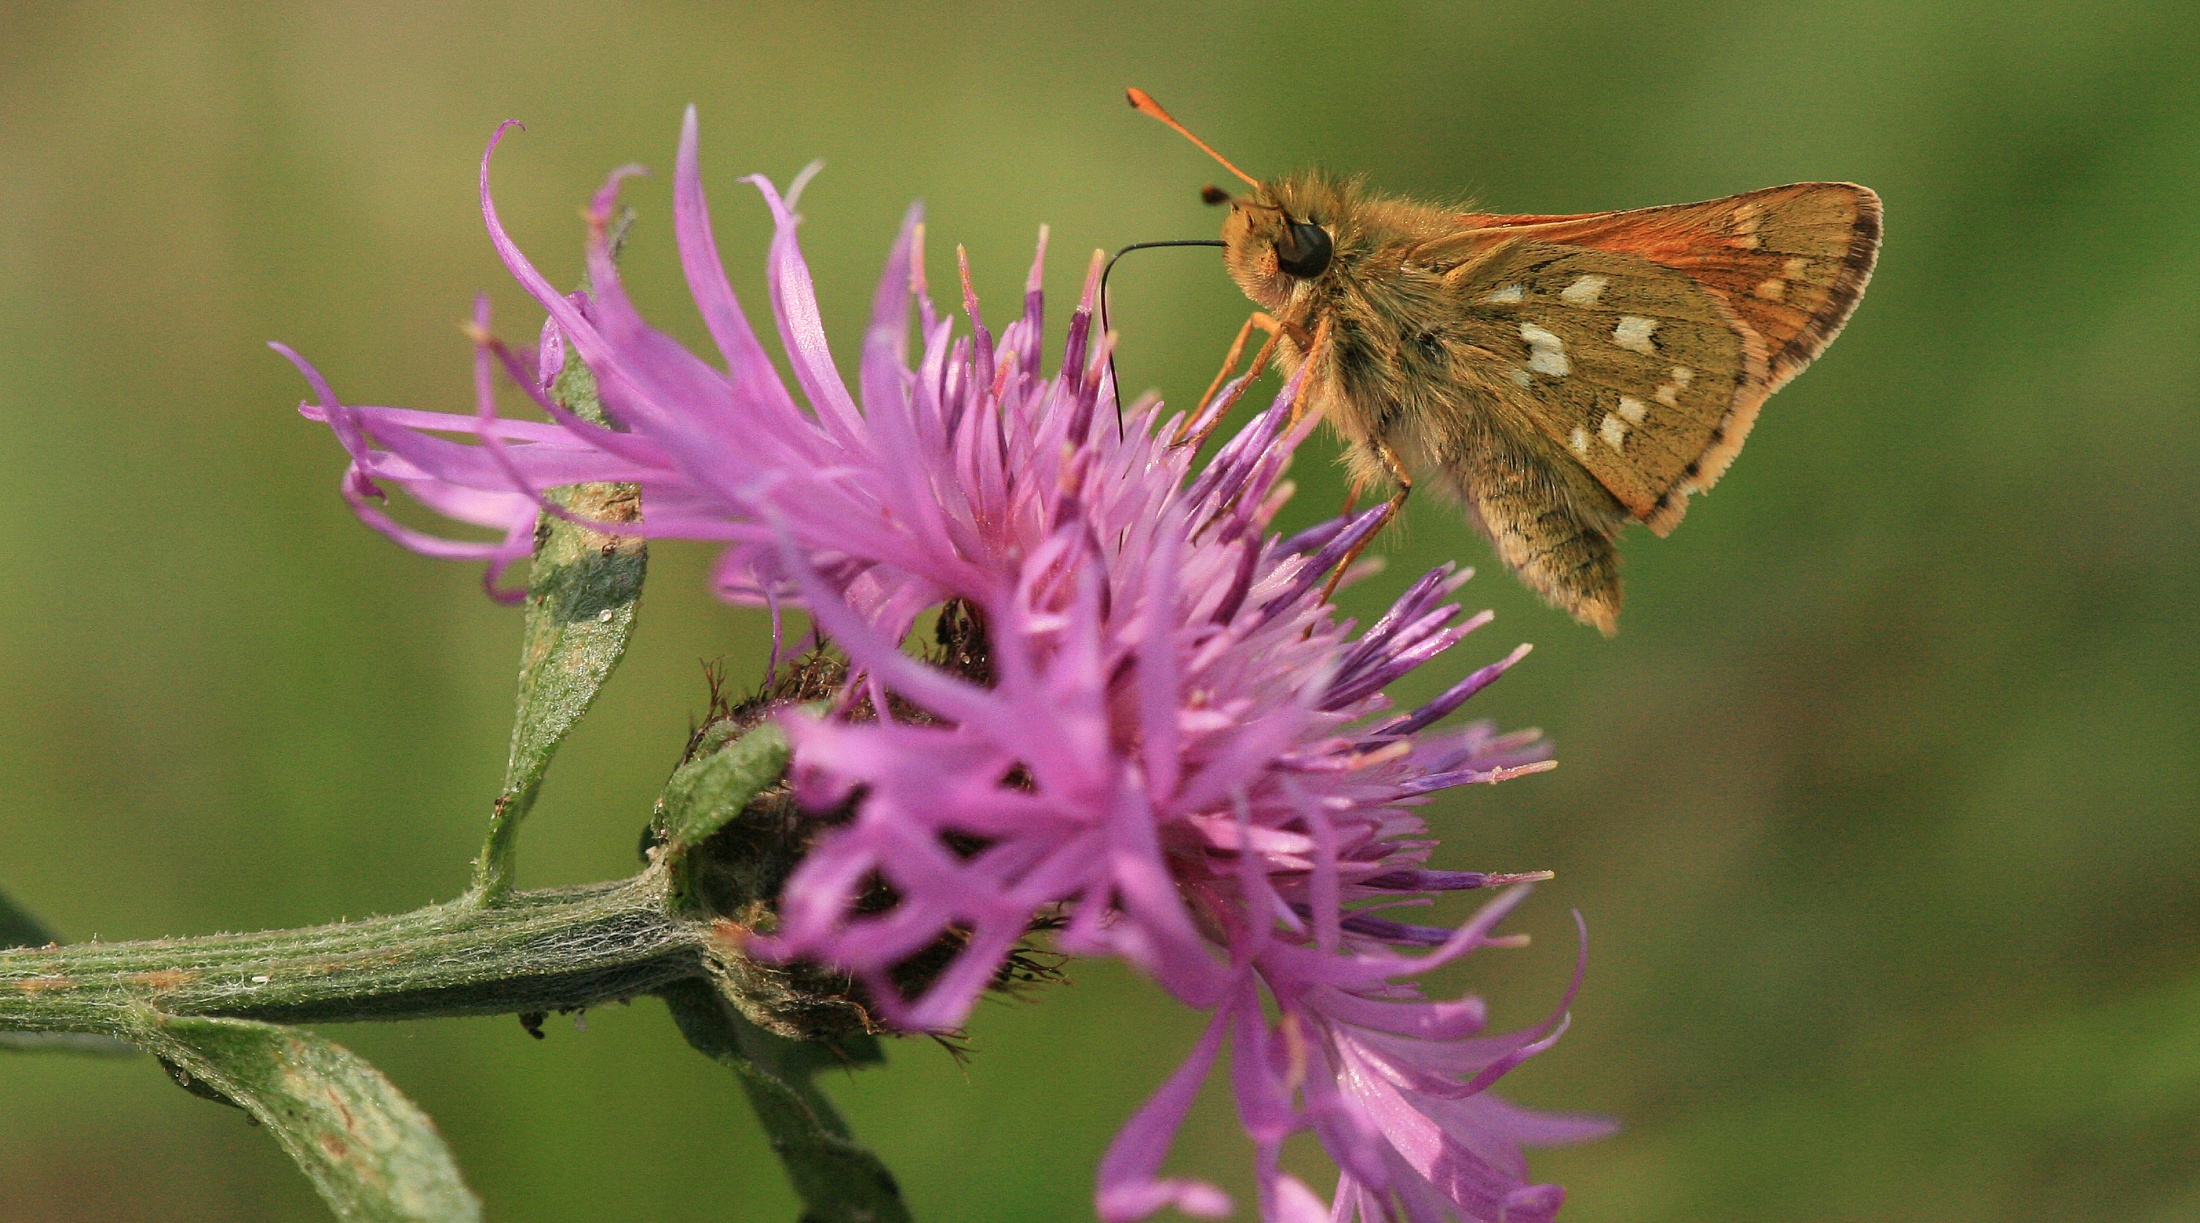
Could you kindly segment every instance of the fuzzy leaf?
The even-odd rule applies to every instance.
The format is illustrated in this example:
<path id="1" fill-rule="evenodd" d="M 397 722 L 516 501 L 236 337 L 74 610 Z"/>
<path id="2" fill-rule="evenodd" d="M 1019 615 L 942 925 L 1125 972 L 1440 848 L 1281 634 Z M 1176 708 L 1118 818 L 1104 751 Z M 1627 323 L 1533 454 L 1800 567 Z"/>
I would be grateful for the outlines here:
<path id="1" fill-rule="evenodd" d="M 340 1219 L 365 1223 L 463 1223 L 481 1218 L 479 1202 L 465 1185 L 433 1122 L 371 1065 L 341 1047 L 305 1030 L 252 1021 L 162 1016 L 153 1021 L 146 1041 L 183 1084 L 244 1108 L 269 1131 L 309 1177 Z"/>
<path id="2" fill-rule="evenodd" d="M 547 515 L 538 531 L 527 609 L 516 717 L 504 789 L 507 798 L 530 806 L 558 746 L 589 706 L 621 657 L 631 635 L 646 567 L 646 548 L 639 537 L 603 534 Z M 580 517 L 603 521 L 631 521 L 639 516 L 638 490 L 628 485 L 581 485 L 552 495 Z"/>
<path id="3" fill-rule="evenodd" d="M 778 722 L 767 720 L 715 751 L 691 760 L 675 771 L 665 786 L 663 836 L 676 851 L 694 846 L 738 815 L 758 794 L 783 779 L 790 756 L 790 745 Z"/>
<path id="4" fill-rule="evenodd" d="M 805 1207 L 801 1223 L 909 1223 L 910 1216 L 894 1177 L 875 1154 L 855 1142 L 840 1117 L 811 1078 L 820 1069 L 883 1060 L 875 1040 L 861 1036 L 832 1044 L 786 1040 L 748 1023 L 701 981 L 686 981 L 662 993 L 678 1026 L 692 1047 L 734 1070 Z"/>
<path id="5" fill-rule="evenodd" d="M 496 803 L 489 839 L 476 866 L 475 888 L 483 896 L 494 897 L 511 888 L 517 829 L 533 805 L 558 747 L 584 714 L 623 655 L 634 627 L 647 564 L 647 546 L 640 537 L 600 532 L 546 513 L 538 524 L 527 598 L 515 719 L 504 785 Z M 611 523 L 638 520 L 640 512 L 639 488 L 629 484 L 582 484 L 552 491 L 550 497 L 582 520 Z M 592 422 L 606 423 L 592 374 L 571 349 L 551 391 L 561 405 Z"/>

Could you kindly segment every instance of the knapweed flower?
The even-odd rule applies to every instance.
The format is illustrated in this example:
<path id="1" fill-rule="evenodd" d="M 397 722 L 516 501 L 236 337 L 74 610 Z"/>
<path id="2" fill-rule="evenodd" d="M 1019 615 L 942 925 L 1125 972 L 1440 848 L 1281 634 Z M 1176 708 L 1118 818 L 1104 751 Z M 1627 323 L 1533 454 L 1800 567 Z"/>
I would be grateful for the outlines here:
<path id="1" fill-rule="evenodd" d="M 1288 541 L 1266 533 L 1294 386 L 1186 488 L 1183 455 L 1155 441 L 1150 420 L 1119 443 L 1106 425 L 1085 446 L 1138 455 L 1108 471 L 1157 490 L 1147 528 L 1084 519 L 1074 498 L 1010 599 L 981 603 L 994 682 L 983 687 L 914 661 L 820 587 L 806 591 L 812 610 L 858 666 L 941 721 L 919 725 L 793 719 L 800 793 L 823 809 L 861 793 L 853 823 L 823 840 L 788 884 L 772 954 L 821 957 L 861 975 L 889 1015 L 908 1028 L 957 1025 L 1038 916 L 1052 917 L 1064 952 L 1123 956 L 1214 1019 L 1192 1058 L 1122 1134 L 1101 1167 L 1101 1217 L 1139 1219 L 1168 1204 L 1198 1215 L 1228 1210 L 1212 1187 L 1159 1176 L 1163 1153 L 1226 1037 L 1241 1116 L 1257 1145 L 1265 1217 L 1327 1217 L 1308 1191 L 1277 1166 L 1284 1138 L 1311 1127 L 1341 1165 L 1344 1209 L 1382 1220 L 1395 1200 L 1414 1218 L 1510 1219 L 1548 1219 L 1563 1197 L 1555 1187 L 1527 1185 L 1519 1140 L 1568 1141 L 1604 1132 L 1602 1121 L 1531 1114 L 1485 1096 L 1487 1085 L 1556 1038 L 1560 1017 L 1531 1032 L 1482 1038 L 1479 1002 L 1424 1000 L 1405 978 L 1500 939 L 1491 930 L 1523 892 L 1506 893 L 1458 931 L 1405 923 L 1389 912 L 1438 892 L 1513 881 L 1425 867 L 1433 844 L 1409 809 L 1437 790 L 1536 770 L 1540 744 L 1478 726 L 1437 734 L 1427 730 L 1520 656 L 1482 667 L 1429 705 L 1402 715 L 1388 710 L 1381 687 L 1452 645 L 1483 618 L 1457 623 L 1449 569 L 1427 574 L 1363 635 L 1333 619 L 1318 586 L 1366 518 Z M 959 957 L 915 999 L 899 998 L 891 970 L 952 930 L 967 940 Z M 859 913 L 858 901 L 880 879 L 898 898 L 884 914 Z"/>
<path id="2" fill-rule="evenodd" d="M 929 300 L 915 212 L 892 247 L 850 393 L 828 346 L 796 236 L 795 196 L 752 177 L 777 222 L 768 271 L 777 330 L 806 410 L 779 377 L 729 287 L 710 234 L 691 111 L 677 158 L 674 225 L 687 278 L 723 363 L 706 362 L 643 322 L 626 297 L 605 239 L 622 170 L 590 208 L 589 294 L 562 295 L 516 250 L 495 216 L 484 157 L 481 199 L 496 249 L 550 317 L 535 355 L 511 352 L 479 329 L 479 404 L 471 417 L 342 405 L 303 361 L 317 397 L 303 411 L 329 423 L 352 457 L 344 490 L 371 524 L 427 555 L 483 557 L 496 572 L 523 554 L 547 488 L 590 480 L 640 484 L 642 517 L 620 531 L 725 543 L 716 588 L 736 601 L 798 601 L 864 680 L 875 717 L 787 715 L 797 793 L 816 809 L 854 808 L 820 838 L 781 894 L 777 927 L 752 942 L 757 955 L 825 961 L 855 976 L 880 1015 L 901 1030 L 953 1030 L 1036 927 L 1069 954 L 1121 956 L 1212 1019 L 1188 1060 L 1129 1122 L 1101 1163 L 1096 1205 L 1104 1220 L 1141 1219 L 1167 1206 L 1205 1217 L 1230 1210 L 1218 1189 L 1161 1174 L 1176 1129 L 1226 1044 L 1266 1219 L 1544 1220 L 1563 1191 L 1529 1182 L 1520 1147 L 1579 1141 L 1610 1128 L 1598 1119 L 1530 1112 L 1490 1095 L 1493 1081 L 1558 1038 L 1566 1004 L 1530 1031 L 1487 1036 L 1479 1000 L 1426 998 L 1413 976 L 1480 948 L 1515 942 L 1495 929 L 1527 889 L 1513 885 L 1456 929 L 1401 920 L 1439 894 L 1540 878 L 1431 869 L 1436 844 L 1414 810 L 1439 791 L 1547 768 L 1537 736 L 1436 725 L 1526 653 L 1481 666 L 1418 710 L 1393 710 L 1383 690 L 1484 624 L 1447 600 L 1465 576 L 1446 567 L 1420 578 L 1364 632 L 1333 613 L 1326 579 L 1381 520 L 1373 510 L 1284 536 L 1274 531 L 1288 458 L 1315 423 L 1294 381 L 1201 467 L 1176 440 L 1196 426 L 1147 401 L 1118 414 L 1088 276 L 1055 374 L 1042 372 L 1040 262 L 1034 264 L 1020 315 L 995 341 L 962 272 L 965 336 Z M 949 673 L 902 650 L 919 614 L 950 599 L 969 609 L 985 640 L 982 675 Z M 398 526 L 373 499 L 392 483 L 449 516 L 501 530 L 502 542 L 456 545 Z M 614 429 L 573 417 L 543 391 L 569 349 L 592 372 Z M 1331 1206 L 1279 1166 L 1284 1140 L 1314 1132 L 1341 1170 Z M 491 375 L 497 362 L 552 421 L 500 419 Z M 912 986 L 895 968 L 948 945 L 946 966 Z"/>

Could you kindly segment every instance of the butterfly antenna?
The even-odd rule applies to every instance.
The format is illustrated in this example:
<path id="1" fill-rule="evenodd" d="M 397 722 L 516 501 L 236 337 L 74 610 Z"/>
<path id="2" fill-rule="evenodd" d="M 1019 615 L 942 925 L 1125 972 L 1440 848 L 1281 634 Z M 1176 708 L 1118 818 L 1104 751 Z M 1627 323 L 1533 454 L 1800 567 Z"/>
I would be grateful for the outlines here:
<path id="1" fill-rule="evenodd" d="M 1174 247 L 1227 247 L 1225 241 L 1210 240 L 1172 240 L 1132 244 L 1117 251 L 1104 268 L 1099 291 L 1100 333 L 1104 336 L 1110 332 L 1108 305 L 1107 285 L 1114 266 L 1124 255 L 1137 250 Z M 1108 374 L 1111 392 L 1115 402 L 1120 441 L 1124 435 L 1121 393 L 1115 367 L 1114 353 L 1111 346 L 1108 355 Z"/>
<path id="2" fill-rule="evenodd" d="M 1259 181 L 1248 175 L 1187 129 L 1142 90 L 1132 87 L 1127 90 L 1127 98 L 1132 108 L 1161 122 L 1184 137 L 1219 163 L 1233 175 L 1256 189 L 1260 187 Z"/>

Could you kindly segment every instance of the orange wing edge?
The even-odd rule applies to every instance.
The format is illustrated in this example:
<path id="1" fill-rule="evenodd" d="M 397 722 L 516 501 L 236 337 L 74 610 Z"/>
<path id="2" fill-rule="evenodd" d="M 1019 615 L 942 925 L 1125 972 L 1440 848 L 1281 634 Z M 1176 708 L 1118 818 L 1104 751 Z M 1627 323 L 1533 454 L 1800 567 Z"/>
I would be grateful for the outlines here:
<path id="1" fill-rule="evenodd" d="M 1710 490 L 1723 475 L 1746 441 L 1764 401 L 1797 375 L 1832 343 L 1853 313 L 1875 269 L 1882 233 L 1882 205 L 1877 193 L 1856 183 L 1810 184 L 1848 189 L 1857 193 L 1858 213 L 1841 266 L 1841 274 L 1830 289 L 1827 302 L 1803 329 L 1777 353 L 1767 354 L 1763 378 L 1745 378 L 1702 455 L 1690 466 L 1642 520 L 1658 537 L 1664 537 L 1682 520 L 1689 496 Z M 1755 332 L 1737 321 L 1738 325 L 1763 347 Z"/>

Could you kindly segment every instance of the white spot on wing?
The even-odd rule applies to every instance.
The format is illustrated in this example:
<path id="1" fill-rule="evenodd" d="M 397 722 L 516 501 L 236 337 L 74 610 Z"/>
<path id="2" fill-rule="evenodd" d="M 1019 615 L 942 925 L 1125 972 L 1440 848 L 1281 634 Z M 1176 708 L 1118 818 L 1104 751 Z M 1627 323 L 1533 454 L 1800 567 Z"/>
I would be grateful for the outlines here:
<path id="1" fill-rule="evenodd" d="M 1531 374 L 1524 368 L 1515 367 L 1508 372 L 1508 378 L 1517 385 L 1524 388 L 1532 387 L 1533 381 Z"/>
<path id="2" fill-rule="evenodd" d="M 1648 406 L 1642 401 L 1633 397 L 1622 395 L 1618 402 L 1618 413 L 1632 424 L 1640 424 L 1646 417 Z"/>
<path id="3" fill-rule="evenodd" d="M 1669 406 L 1676 406 L 1679 393 L 1687 387 L 1692 380 L 1694 371 L 1690 367 L 1676 366 L 1670 370 L 1670 381 L 1657 387 L 1653 396 L 1659 403 Z"/>
<path id="4" fill-rule="evenodd" d="M 1560 298 L 1570 304 L 1582 306 L 1596 305 L 1610 278 L 1602 275 L 1584 275 L 1576 280 L 1560 293 Z"/>
<path id="5" fill-rule="evenodd" d="M 1733 246 L 1743 249 L 1758 249 L 1762 244 L 1757 232 L 1761 222 L 1761 209 L 1755 202 L 1746 202 L 1736 206 L 1733 215 L 1733 231 L 1737 236 L 1730 240 Z"/>
<path id="6" fill-rule="evenodd" d="M 1808 259 L 1804 257 L 1792 257 L 1785 261 L 1783 272 L 1784 276 L 1789 279 L 1803 279 L 1808 266 Z"/>
<path id="7" fill-rule="evenodd" d="M 1504 304 L 1519 303 L 1524 299 L 1525 291 L 1523 285 L 1513 284 L 1503 286 L 1484 295 L 1481 301 L 1491 304 Z"/>
<path id="8" fill-rule="evenodd" d="M 1599 435 L 1604 442 L 1616 451 L 1621 449 L 1627 433 L 1627 426 L 1615 415 L 1608 413 L 1602 419 Z"/>
<path id="9" fill-rule="evenodd" d="M 1570 440 L 1571 447 L 1576 453 L 1585 457 L 1588 452 L 1589 437 L 1585 429 L 1577 427 L 1573 431 Z"/>
<path id="10" fill-rule="evenodd" d="M 1521 337 L 1530 345 L 1530 356 L 1526 367 L 1531 371 L 1562 378 L 1571 372 L 1571 364 L 1564 350 L 1563 341 L 1555 334 L 1533 323 L 1522 323 L 1519 329 Z"/>
<path id="11" fill-rule="evenodd" d="M 1759 283 L 1753 290 L 1755 296 L 1763 300 L 1778 301 L 1784 299 L 1786 288 L 1785 280 L 1778 278 L 1769 278 Z"/>
<path id="12" fill-rule="evenodd" d="M 1647 355 L 1654 354 L 1655 350 L 1650 338 L 1658 325 L 1658 320 L 1639 316 L 1627 315 L 1620 319 L 1612 334 L 1613 343 L 1622 348 Z"/>

